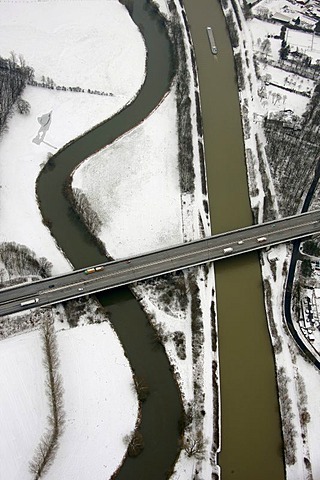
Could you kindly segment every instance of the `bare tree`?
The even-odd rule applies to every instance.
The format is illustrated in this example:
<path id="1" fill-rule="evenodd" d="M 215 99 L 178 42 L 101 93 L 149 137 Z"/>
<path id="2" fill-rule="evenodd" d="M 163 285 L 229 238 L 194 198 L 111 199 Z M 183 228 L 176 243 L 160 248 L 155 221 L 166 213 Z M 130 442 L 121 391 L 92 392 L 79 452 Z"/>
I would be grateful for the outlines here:
<path id="1" fill-rule="evenodd" d="M 84 222 L 92 234 L 97 235 L 100 231 L 102 223 L 97 214 L 92 208 L 89 201 L 84 193 L 80 189 L 76 188 L 73 191 L 73 204 L 75 209 L 80 217 Z"/>
<path id="2" fill-rule="evenodd" d="M 48 417 L 49 424 L 45 432 L 40 441 L 33 458 L 29 465 L 30 472 L 34 474 L 34 480 L 38 480 L 46 472 L 53 461 L 56 452 L 58 447 L 58 440 L 63 431 L 64 426 L 63 391 L 62 378 L 59 372 L 59 361 L 58 346 L 53 322 L 51 318 L 45 317 L 42 325 L 41 334 L 43 345 L 44 359 L 43 363 L 47 373 L 46 384 L 46 392 L 49 402 L 49 407 L 50 413 Z"/>
<path id="3" fill-rule="evenodd" d="M 30 104 L 29 102 L 25 100 L 20 97 L 19 97 L 17 101 L 17 107 L 20 114 L 24 114 L 25 115 L 30 113 Z"/>
<path id="4" fill-rule="evenodd" d="M 202 431 L 198 430 L 195 434 L 192 434 L 188 436 L 184 439 L 183 447 L 186 452 L 188 457 L 194 457 L 199 460 L 203 459 L 205 455 L 207 441 L 204 439 Z"/>

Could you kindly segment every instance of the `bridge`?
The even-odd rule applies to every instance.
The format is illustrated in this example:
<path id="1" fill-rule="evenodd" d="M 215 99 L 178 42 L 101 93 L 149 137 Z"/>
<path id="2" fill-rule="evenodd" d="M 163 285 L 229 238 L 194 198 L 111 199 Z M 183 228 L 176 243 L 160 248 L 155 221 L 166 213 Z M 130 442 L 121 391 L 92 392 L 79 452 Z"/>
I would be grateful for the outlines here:
<path id="1" fill-rule="evenodd" d="M 320 209 L 310 212 L 243 228 L 198 240 L 132 257 L 104 263 L 100 265 L 73 271 L 69 273 L 0 290 L 0 316 L 6 315 L 33 308 L 46 306 L 139 281 L 182 269 L 216 261 L 301 238 L 305 238 L 320 233 Z"/>

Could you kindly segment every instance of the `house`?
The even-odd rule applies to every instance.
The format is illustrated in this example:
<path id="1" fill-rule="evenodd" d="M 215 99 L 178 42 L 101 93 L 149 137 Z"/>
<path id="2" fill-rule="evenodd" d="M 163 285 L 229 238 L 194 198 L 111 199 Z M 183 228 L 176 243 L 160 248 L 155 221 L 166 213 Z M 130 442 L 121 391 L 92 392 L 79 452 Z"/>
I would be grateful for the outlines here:
<path id="1" fill-rule="evenodd" d="M 284 24 L 291 23 L 292 19 L 290 16 L 283 14 L 279 12 L 277 12 L 273 15 L 272 15 L 271 19 L 282 23 Z"/>

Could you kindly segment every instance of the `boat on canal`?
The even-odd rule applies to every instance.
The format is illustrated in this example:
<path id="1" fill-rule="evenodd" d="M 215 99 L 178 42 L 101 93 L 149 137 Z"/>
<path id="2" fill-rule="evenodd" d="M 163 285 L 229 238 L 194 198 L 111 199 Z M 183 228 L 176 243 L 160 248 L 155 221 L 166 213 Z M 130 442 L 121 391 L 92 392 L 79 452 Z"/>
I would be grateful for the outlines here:
<path id="1" fill-rule="evenodd" d="M 211 51 L 215 56 L 218 52 L 215 41 L 213 34 L 212 28 L 209 26 L 207 27 L 206 28 L 207 32 L 210 46 L 211 50 Z"/>

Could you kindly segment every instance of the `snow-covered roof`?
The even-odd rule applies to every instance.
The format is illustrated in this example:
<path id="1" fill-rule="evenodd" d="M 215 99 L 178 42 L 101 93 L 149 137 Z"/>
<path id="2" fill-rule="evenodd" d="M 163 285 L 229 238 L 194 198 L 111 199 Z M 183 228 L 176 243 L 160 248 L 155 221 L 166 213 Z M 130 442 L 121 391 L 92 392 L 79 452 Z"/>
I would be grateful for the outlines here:
<path id="1" fill-rule="evenodd" d="M 314 288 L 314 294 L 316 299 L 320 299 L 320 288 Z"/>
<path id="2" fill-rule="evenodd" d="M 285 15 L 279 12 L 276 12 L 273 16 L 272 14 L 272 19 L 279 21 L 284 22 L 290 23 L 292 19 L 292 18 L 287 15 Z"/>

